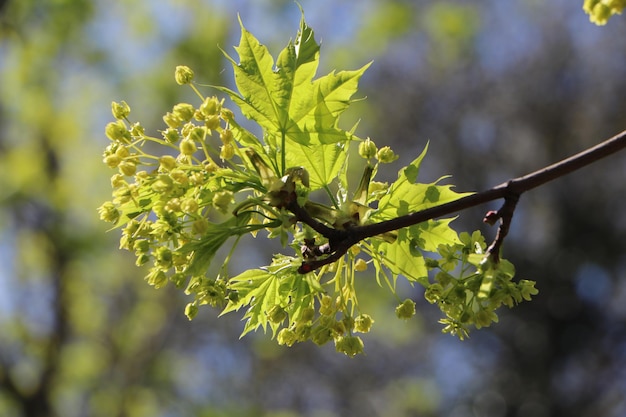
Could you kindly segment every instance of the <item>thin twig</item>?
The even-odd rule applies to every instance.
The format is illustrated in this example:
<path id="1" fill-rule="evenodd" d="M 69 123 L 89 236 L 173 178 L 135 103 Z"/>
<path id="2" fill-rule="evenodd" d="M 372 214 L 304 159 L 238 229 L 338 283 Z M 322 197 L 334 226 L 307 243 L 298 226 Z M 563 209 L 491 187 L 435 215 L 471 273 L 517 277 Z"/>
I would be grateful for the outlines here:
<path id="1" fill-rule="evenodd" d="M 304 261 L 300 269 L 302 273 L 309 272 L 338 259 L 353 245 L 364 239 L 407 227 L 432 219 L 448 215 L 491 201 L 503 198 L 511 200 L 507 205 L 506 200 L 500 211 L 506 208 L 506 213 L 500 213 L 496 216 L 502 220 L 496 240 L 490 249 L 492 253 L 498 253 L 502 240 L 506 236 L 517 200 L 521 194 L 548 182 L 557 179 L 626 148 L 626 130 L 597 145 L 561 161 L 523 176 L 511 180 L 484 191 L 461 198 L 457 200 L 424 210 L 412 213 L 382 222 L 360 226 L 356 226 L 345 230 L 340 230 L 329 227 L 312 218 L 306 211 L 295 203 L 287 208 L 295 214 L 298 219 L 329 239 L 331 254 L 327 258 Z"/>

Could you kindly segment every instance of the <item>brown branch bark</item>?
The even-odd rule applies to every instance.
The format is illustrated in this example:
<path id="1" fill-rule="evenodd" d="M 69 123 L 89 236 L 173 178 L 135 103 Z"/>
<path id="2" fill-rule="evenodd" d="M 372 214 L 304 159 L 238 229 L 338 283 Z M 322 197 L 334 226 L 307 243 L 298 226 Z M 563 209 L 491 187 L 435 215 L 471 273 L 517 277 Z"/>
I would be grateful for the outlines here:
<path id="1" fill-rule="evenodd" d="M 302 215 L 301 209 L 294 211 L 299 220 L 311 226 L 328 238 L 331 245 L 331 253 L 327 258 L 304 261 L 299 271 L 303 273 L 309 272 L 338 259 L 353 245 L 364 239 L 414 225 L 425 221 L 455 213 L 487 202 L 504 198 L 517 202 L 521 194 L 532 189 L 573 172 L 626 148 L 626 131 L 624 131 L 597 145 L 556 163 L 523 176 L 508 181 L 484 191 L 461 198 L 452 202 L 378 223 L 359 226 L 346 230 L 331 229 L 332 233 L 326 234 L 327 230 L 321 231 L 317 222 L 309 224 L 310 216 Z M 508 220 L 503 219 L 506 223 L 504 233 L 498 233 L 501 238 L 493 243 L 498 250 L 506 234 L 513 212 L 507 213 Z"/>

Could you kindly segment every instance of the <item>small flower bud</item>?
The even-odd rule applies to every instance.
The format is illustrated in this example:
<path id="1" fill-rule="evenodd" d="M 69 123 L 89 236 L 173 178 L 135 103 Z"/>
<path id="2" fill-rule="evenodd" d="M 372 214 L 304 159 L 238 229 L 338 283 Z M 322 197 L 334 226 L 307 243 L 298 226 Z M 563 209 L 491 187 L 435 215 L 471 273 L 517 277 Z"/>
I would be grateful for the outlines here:
<path id="1" fill-rule="evenodd" d="M 125 124 L 122 120 L 118 120 L 115 122 L 111 122 L 106 125 L 105 130 L 106 135 L 109 139 L 114 141 L 129 142 L 131 138 L 130 133 L 127 128 Z"/>
<path id="2" fill-rule="evenodd" d="M 216 115 L 212 115 L 207 117 L 205 121 L 205 125 L 208 129 L 212 130 L 216 130 L 220 125 L 220 120 L 218 116 Z"/>
<path id="3" fill-rule="evenodd" d="M 178 128 L 183 124 L 183 120 L 179 118 L 176 114 L 169 112 L 163 116 L 163 120 L 167 125 L 170 128 L 174 128 L 174 129 Z"/>
<path id="4" fill-rule="evenodd" d="M 159 158 L 160 168 L 161 170 L 166 171 L 170 171 L 175 168 L 177 164 L 176 160 L 173 156 L 169 155 L 164 155 Z"/>
<path id="5" fill-rule="evenodd" d="M 226 121 L 234 120 L 234 114 L 231 110 L 226 108 L 222 108 L 220 114 L 221 118 Z"/>
<path id="6" fill-rule="evenodd" d="M 231 142 L 220 147 L 220 158 L 223 160 L 228 160 L 232 159 L 235 153 L 234 145 Z"/>
<path id="7" fill-rule="evenodd" d="M 156 252 L 155 257 L 156 255 L 156 264 L 160 267 L 166 269 L 170 268 L 172 265 L 172 254 L 171 250 L 165 247 L 159 247 Z"/>
<path id="8" fill-rule="evenodd" d="M 267 314 L 269 319 L 271 323 L 279 324 L 284 321 L 287 317 L 287 313 L 284 309 L 284 308 L 279 305 L 273 305 L 275 306 L 271 307 Z"/>
<path id="9" fill-rule="evenodd" d="M 207 97 L 202 104 L 199 109 L 203 116 L 203 119 L 205 119 L 209 116 L 213 116 L 218 114 L 221 109 L 221 105 L 216 96 L 212 97 Z"/>
<path id="10" fill-rule="evenodd" d="M 376 156 L 378 151 L 378 150 L 374 142 L 367 138 L 367 139 L 359 144 L 359 146 L 358 151 L 360 156 L 365 159 L 370 159 Z"/>
<path id="11" fill-rule="evenodd" d="M 389 163 L 393 162 L 399 158 L 399 156 L 394 153 L 391 149 L 390 147 L 386 146 L 382 148 L 377 152 L 376 157 L 379 161 L 381 163 Z"/>
<path id="12" fill-rule="evenodd" d="M 130 130 L 131 135 L 135 137 L 142 137 L 145 135 L 145 131 L 143 127 L 140 123 L 137 122 L 132 124 Z"/>
<path id="13" fill-rule="evenodd" d="M 130 108 L 126 102 L 124 101 L 119 102 L 121 103 L 116 102 L 112 102 L 112 113 L 114 118 L 119 120 L 120 119 L 124 119 L 128 116 L 130 112 Z"/>
<path id="14" fill-rule="evenodd" d="M 335 346 L 337 351 L 345 354 L 351 357 L 353 357 L 358 354 L 363 353 L 364 347 L 363 342 L 360 337 L 356 336 L 343 336 L 345 337 L 340 337 L 335 340 Z"/>
<path id="15" fill-rule="evenodd" d="M 106 156 L 103 160 L 103 162 L 110 168 L 117 168 L 118 166 L 122 161 L 120 157 L 115 154 L 114 154 Z"/>
<path id="16" fill-rule="evenodd" d="M 173 188 L 173 181 L 171 177 L 167 175 L 163 174 L 158 176 L 157 180 L 153 183 L 151 188 L 158 193 L 166 193 Z"/>
<path id="17" fill-rule="evenodd" d="M 307 322 L 312 321 L 315 316 L 315 310 L 312 308 L 305 308 L 302 312 L 302 314 L 300 320 Z"/>
<path id="18" fill-rule="evenodd" d="M 149 251 L 150 247 L 150 242 L 146 239 L 139 239 L 134 242 L 133 246 L 133 250 L 137 253 L 146 253 Z"/>
<path id="19" fill-rule="evenodd" d="M 194 74 L 192 70 L 189 67 L 185 66 L 177 66 L 175 70 L 175 79 L 177 83 L 177 84 L 181 85 L 188 84 L 193 80 Z"/>
<path id="20" fill-rule="evenodd" d="M 233 193 L 229 191 L 219 191 L 213 196 L 212 203 L 217 209 L 224 213 L 227 211 L 228 207 L 233 201 Z"/>
<path id="21" fill-rule="evenodd" d="M 277 337 L 277 341 L 279 345 L 283 345 L 291 347 L 297 340 L 297 336 L 293 330 L 287 328 L 283 328 L 278 334 Z"/>
<path id="22" fill-rule="evenodd" d="M 188 183 L 189 179 L 189 178 L 186 172 L 180 169 L 176 168 L 177 169 L 173 169 L 170 173 L 171 178 L 175 181 L 180 184 L 186 185 Z"/>
<path id="23" fill-rule="evenodd" d="M 150 261 L 150 256 L 144 253 L 141 253 L 137 255 L 137 258 L 135 264 L 137 267 L 142 266 L 146 264 Z"/>
<path id="24" fill-rule="evenodd" d="M 416 307 L 415 309 L 416 304 L 410 299 L 406 299 L 403 303 L 396 307 L 395 313 L 398 318 L 403 319 L 408 319 L 412 317 L 416 314 Z"/>
<path id="25" fill-rule="evenodd" d="M 120 163 L 119 166 L 121 173 L 127 176 L 132 176 L 135 174 L 136 170 L 136 163 L 130 160 L 125 160 Z"/>
<path id="26" fill-rule="evenodd" d="M 166 141 L 167 140 L 170 143 L 175 143 L 180 139 L 180 135 L 178 130 L 175 128 L 169 128 L 162 132 L 162 135 Z"/>
<path id="27" fill-rule="evenodd" d="M 124 176 L 118 173 L 119 174 L 114 174 L 111 178 L 111 184 L 112 188 L 118 188 L 128 184 L 124 178 Z"/>
<path id="28" fill-rule="evenodd" d="M 181 120 L 185 122 L 189 122 L 193 118 L 195 111 L 193 105 L 186 103 L 178 103 L 173 108 L 172 113 L 176 116 Z"/>
<path id="29" fill-rule="evenodd" d="M 366 270 L 367 270 L 367 263 L 364 259 L 360 258 L 355 262 L 354 269 L 355 267 L 355 271 L 362 272 Z"/>
<path id="30" fill-rule="evenodd" d="M 148 282 L 148 284 L 153 286 L 157 289 L 161 288 L 168 283 L 167 277 L 164 271 L 158 268 L 153 268 L 144 279 Z"/>
<path id="31" fill-rule="evenodd" d="M 120 212 L 112 202 L 106 202 L 98 208 L 99 216 L 100 214 L 100 219 L 105 221 L 114 223 L 118 220 L 120 216 Z"/>
<path id="32" fill-rule="evenodd" d="M 312 331 L 311 335 L 311 339 L 316 345 L 320 346 L 325 344 L 332 339 L 332 332 L 330 328 L 323 326 L 316 326 Z"/>
<path id="33" fill-rule="evenodd" d="M 232 142 L 233 138 L 233 134 L 231 130 L 229 129 L 223 129 L 220 133 L 220 139 L 224 145 L 229 144 Z"/>
<path id="34" fill-rule="evenodd" d="M 177 198 L 173 198 L 167 202 L 164 207 L 164 209 L 168 212 L 179 212 L 181 211 L 181 207 L 180 200 Z"/>
<path id="35" fill-rule="evenodd" d="M 368 314 L 361 314 L 355 318 L 354 325 L 354 329 L 356 332 L 367 333 L 369 332 L 371 328 L 374 321 Z"/>
<path id="36" fill-rule="evenodd" d="M 198 311 L 198 306 L 194 303 L 188 303 L 185 308 L 185 312 L 184 313 L 190 321 L 191 320 L 197 315 Z"/>
<path id="37" fill-rule="evenodd" d="M 186 213 L 195 213 L 198 209 L 198 204 L 195 199 L 190 198 L 186 198 L 188 199 L 183 200 L 180 206 L 182 211 Z"/>
<path id="38" fill-rule="evenodd" d="M 201 142 L 204 140 L 206 133 L 206 128 L 197 126 L 195 126 L 190 129 L 188 129 L 186 133 L 185 131 L 185 136 L 186 138 L 195 142 Z"/>
<path id="39" fill-rule="evenodd" d="M 197 151 L 197 147 L 194 141 L 193 141 L 189 139 L 183 139 L 180 144 L 179 147 L 181 154 L 188 156 L 192 155 Z"/>
<path id="40" fill-rule="evenodd" d="M 184 273 L 182 272 L 177 272 L 171 275 L 170 277 L 170 281 L 174 284 L 176 288 L 180 289 L 184 286 L 186 281 L 186 277 Z"/>
<path id="41" fill-rule="evenodd" d="M 432 304 L 438 302 L 441 298 L 443 294 L 443 288 L 441 284 L 435 283 L 436 284 L 431 284 L 426 290 L 424 296 L 427 301 Z"/>

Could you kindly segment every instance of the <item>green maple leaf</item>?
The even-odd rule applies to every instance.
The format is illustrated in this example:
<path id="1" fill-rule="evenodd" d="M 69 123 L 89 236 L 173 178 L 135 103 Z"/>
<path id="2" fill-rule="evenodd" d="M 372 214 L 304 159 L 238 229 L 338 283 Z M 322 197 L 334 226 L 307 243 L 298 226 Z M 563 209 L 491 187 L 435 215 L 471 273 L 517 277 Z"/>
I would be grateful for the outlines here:
<path id="1" fill-rule="evenodd" d="M 245 117 L 255 121 L 263 128 L 265 141 L 281 155 L 281 163 L 275 163 L 280 169 L 276 176 L 283 176 L 289 158 L 289 166 L 302 166 L 310 172 L 311 189 L 321 188 L 333 180 L 345 159 L 345 152 L 342 145 L 352 138 L 352 133 L 341 129 L 337 124 L 339 116 L 352 102 L 351 97 L 357 90 L 359 79 L 370 64 L 354 71 L 342 71 L 313 79 L 318 67 L 320 46 L 315 40 L 313 31 L 306 23 L 302 15 L 299 31 L 294 41 L 288 44 L 279 55 L 275 63 L 267 48 L 248 32 L 240 21 L 242 34 L 239 45 L 235 49 L 239 56 L 239 63 L 224 52 L 233 66 L 238 92 L 222 87 L 215 87 L 225 93 L 239 106 Z"/>
<path id="2" fill-rule="evenodd" d="M 246 271 L 239 275 L 229 280 L 231 290 L 237 290 L 240 298 L 235 302 L 230 302 L 226 307 L 221 314 L 238 310 L 242 307 L 248 305 L 249 307 L 243 318 L 246 322 L 244 329 L 241 336 L 260 327 L 265 331 L 270 322 L 266 313 L 272 307 L 284 301 L 284 297 L 281 297 L 279 276 L 267 270 L 256 269 Z"/>
<path id="3" fill-rule="evenodd" d="M 391 272 L 394 278 L 401 274 L 411 281 L 421 282 L 427 278 L 427 271 L 421 251 L 427 251 L 434 252 L 440 244 L 451 244 L 460 243 L 457 233 L 448 225 L 454 219 L 441 219 L 424 222 L 399 231 L 397 238 L 394 242 L 388 242 L 378 239 L 373 239 L 373 244 L 382 261 Z M 378 208 L 369 218 L 373 221 L 382 221 L 422 210 L 456 200 L 468 194 L 454 192 L 451 185 L 437 185 L 444 177 L 432 183 L 426 184 L 416 183 L 421 163 L 427 152 L 427 147 L 411 164 L 399 171 L 398 178 L 389 188 L 387 192 L 379 201 Z"/>
<path id="4" fill-rule="evenodd" d="M 310 306 L 312 290 L 304 277 L 296 272 L 296 268 L 291 267 L 299 261 L 290 257 L 277 256 L 271 266 L 264 269 L 249 270 L 229 279 L 229 289 L 237 291 L 238 297 L 236 301 L 230 301 L 220 315 L 233 311 L 237 311 L 243 307 L 249 306 L 243 318 L 246 322 L 241 336 L 262 327 L 265 332 L 269 324 L 274 334 L 281 324 L 269 320 L 268 312 L 277 305 L 289 310 L 292 320 L 300 315 L 303 308 Z"/>
<path id="5" fill-rule="evenodd" d="M 419 250 L 418 242 L 410 236 L 409 230 L 405 228 L 398 231 L 398 235 L 394 242 L 389 242 L 379 239 L 374 239 L 372 243 L 375 250 L 374 254 L 376 268 L 379 269 L 384 265 L 391 273 L 393 277 L 393 286 L 395 289 L 395 283 L 398 275 L 402 275 L 412 282 L 416 282 L 427 283 L 427 275 L 428 271 L 424 262 L 423 256 Z"/>

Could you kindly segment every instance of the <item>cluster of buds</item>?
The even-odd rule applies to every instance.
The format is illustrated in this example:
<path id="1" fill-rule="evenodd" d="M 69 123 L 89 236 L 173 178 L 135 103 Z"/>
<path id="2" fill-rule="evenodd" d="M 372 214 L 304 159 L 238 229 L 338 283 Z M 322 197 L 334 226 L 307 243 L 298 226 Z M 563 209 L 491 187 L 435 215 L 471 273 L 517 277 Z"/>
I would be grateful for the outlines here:
<path id="1" fill-rule="evenodd" d="M 184 244 L 201 236 L 211 227 L 208 219 L 211 211 L 226 213 L 234 202 L 234 193 L 224 179 L 230 168 L 220 167 L 212 158 L 217 155 L 223 160 L 230 160 L 238 151 L 229 123 L 233 121 L 233 112 L 223 106 L 223 100 L 208 96 L 197 106 L 187 103 L 178 103 L 162 117 L 166 127 L 159 137 L 147 136 L 141 124 L 129 122 L 130 106 L 124 101 L 111 103 L 111 111 L 115 121 L 106 124 L 105 134 L 111 141 L 103 153 L 103 164 L 117 171 L 112 177 L 113 198 L 100 206 L 98 210 L 102 220 L 123 226 L 120 247 L 135 252 L 137 265 L 152 264 L 145 278 L 150 285 L 159 288 L 172 281 L 177 287 L 183 287 L 189 278 L 184 272 L 189 260 L 189 252 L 181 250 Z M 188 285 L 187 291 L 196 295 L 196 300 L 188 310 L 191 317 L 199 304 L 222 304 L 226 295 L 223 283 L 206 281 L 199 282 L 194 277 Z M 191 84 L 194 74 L 188 67 L 176 67 L 175 78 L 178 84 Z M 171 150 L 168 154 L 157 156 L 146 153 L 145 142 L 153 142 Z M 211 137 L 218 137 L 219 141 L 211 141 Z"/>

